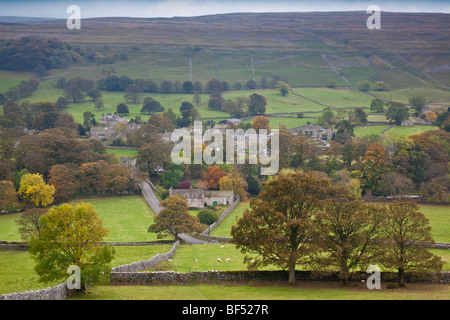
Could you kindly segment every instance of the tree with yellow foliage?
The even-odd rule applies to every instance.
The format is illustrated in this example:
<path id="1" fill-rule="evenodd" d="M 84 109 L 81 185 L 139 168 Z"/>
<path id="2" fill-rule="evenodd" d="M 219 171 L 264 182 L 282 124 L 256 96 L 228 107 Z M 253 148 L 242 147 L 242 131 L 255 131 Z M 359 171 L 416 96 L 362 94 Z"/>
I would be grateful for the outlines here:
<path id="1" fill-rule="evenodd" d="M 247 191 L 248 185 L 245 179 L 242 178 L 238 170 L 233 166 L 231 169 L 230 173 L 226 176 L 220 179 L 219 183 L 221 192 L 222 191 L 227 190 L 232 190 L 234 193 L 234 195 L 239 196 L 241 200 L 246 200 L 248 195 Z"/>
<path id="2" fill-rule="evenodd" d="M 19 190 L 18 193 L 22 198 L 32 203 L 37 207 L 41 206 L 45 207 L 53 203 L 54 197 L 55 189 L 53 185 L 47 185 L 44 180 L 41 174 L 26 174 L 21 177 Z"/>

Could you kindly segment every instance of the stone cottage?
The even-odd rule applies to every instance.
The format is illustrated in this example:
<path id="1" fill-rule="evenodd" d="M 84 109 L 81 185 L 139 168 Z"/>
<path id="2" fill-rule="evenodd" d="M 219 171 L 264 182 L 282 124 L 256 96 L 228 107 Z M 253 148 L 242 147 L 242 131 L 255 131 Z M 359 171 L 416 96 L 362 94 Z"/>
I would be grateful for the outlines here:
<path id="1" fill-rule="evenodd" d="M 309 124 L 307 125 L 301 126 L 290 129 L 289 130 L 292 134 L 297 135 L 298 133 L 310 135 L 312 139 L 321 140 L 326 140 L 331 141 L 333 136 L 334 130 L 334 126 L 329 129 L 325 129 L 315 124 Z"/>
<path id="2" fill-rule="evenodd" d="M 186 199 L 188 203 L 189 208 L 203 209 L 206 206 L 225 206 L 233 203 L 234 199 L 234 195 L 233 191 L 220 191 L 197 189 L 172 189 L 172 187 L 169 191 L 171 196 L 179 195 Z"/>
<path id="3" fill-rule="evenodd" d="M 104 141 L 113 139 L 119 137 L 120 135 L 116 129 L 117 125 L 121 123 L 125 123 L 128 131 L 135 131 L 139 129 L 140 125 L 134 123 L 130 123 L 128 119 L 126 119 L 121 116 L 111 114 L 107 114 L 102 116 L 99 120 L 99 126 L 95 126 L 91 127 L 90 132 L 90 137 L 93 138 Z"/>

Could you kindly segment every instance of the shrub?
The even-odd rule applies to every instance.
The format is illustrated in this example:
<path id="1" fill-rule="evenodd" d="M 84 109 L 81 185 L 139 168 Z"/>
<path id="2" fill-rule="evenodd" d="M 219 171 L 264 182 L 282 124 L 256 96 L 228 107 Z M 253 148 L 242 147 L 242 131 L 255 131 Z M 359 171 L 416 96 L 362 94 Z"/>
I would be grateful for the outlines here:
<path id="1" fill-rule="evenodd" d="M 191 182 L 192 181 L 186 180 L 181 182 L 178 185 L 178 189 L 190 189 L 192 185 Z"/>
<path id="2" fill-rule="evenodd" d="M 200 211 L 197 216 L 200 221 L 200 223 L 210 225 L 217 221 L 217 220 L 219 217 L 219 216 L 216 211 L 214 211 L 210 209 L 204 209 Z"/>
<path id="3" fill-rule="evenodd" d="M 161 191 L 160 194 L 162 200 L 164 200 L 169 197 L 170 193 L 169 191 L 164 189 L 164 190 Z"/>
<path id="4" fill-rule="evenodd" d="M 369 81 L 365 80 L 363 81 L 362 81 L 358 84 L 357 89 L 361 91 L 366 92 L 370 90 L 371 89 L 371 85 Z"/>

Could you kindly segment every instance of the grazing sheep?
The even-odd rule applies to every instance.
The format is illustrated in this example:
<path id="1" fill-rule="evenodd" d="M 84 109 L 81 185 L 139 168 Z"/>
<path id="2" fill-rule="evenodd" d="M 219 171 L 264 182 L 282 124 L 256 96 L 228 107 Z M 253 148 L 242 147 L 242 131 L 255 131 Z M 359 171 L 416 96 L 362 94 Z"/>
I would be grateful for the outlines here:
<path id="1" fill-rule="evenodd" d="M 219 258 L 217 258 L 217 261 L 221 262 L 223 261 Z"/>
<path id="2" fill-rule="evenodd" d="M 222 246 L 221 244 L 220 248 L 224 248 L 223 244 Z"/>
<path id="3" fill-rule="evenodd" d="M 232 259 L 228 258 L 227 257 L 226 262 L 230 262 L 231 260 Z"/>
<path id="4" fill-rule="evenodd" d="M 193 258 L 195 259 L 193 260 L 197 262 L 199 260 L 197 258 Z"/>

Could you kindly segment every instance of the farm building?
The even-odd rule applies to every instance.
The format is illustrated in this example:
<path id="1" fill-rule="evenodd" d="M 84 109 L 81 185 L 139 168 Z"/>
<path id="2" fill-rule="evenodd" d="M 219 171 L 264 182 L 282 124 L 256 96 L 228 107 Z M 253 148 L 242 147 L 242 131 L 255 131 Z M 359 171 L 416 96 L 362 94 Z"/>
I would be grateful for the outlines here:
<path id="1" fill-rule="evenodd" d="M 174 189 L 170 188 L 170 195 L 172 196 L 179 195 L 186 199 L 190 208 L 198 208 L 200 209 L 206 206 L 217 206 L 227 205 L 231 204 L 234 200 L 234 195 L 233 191 L 217 191 L 198 189 Z"/>

